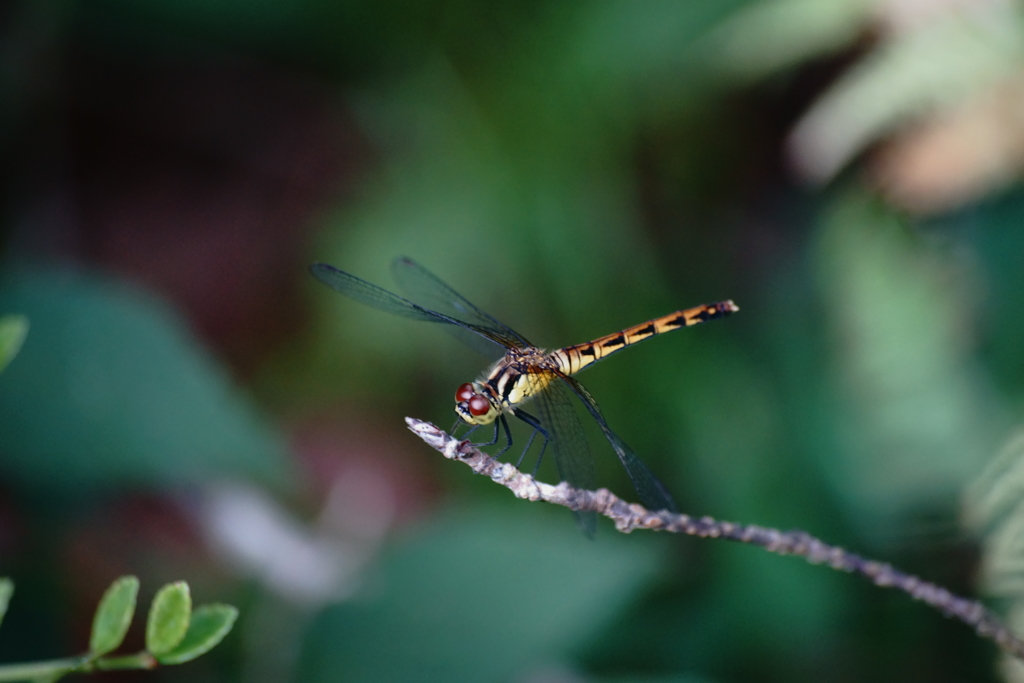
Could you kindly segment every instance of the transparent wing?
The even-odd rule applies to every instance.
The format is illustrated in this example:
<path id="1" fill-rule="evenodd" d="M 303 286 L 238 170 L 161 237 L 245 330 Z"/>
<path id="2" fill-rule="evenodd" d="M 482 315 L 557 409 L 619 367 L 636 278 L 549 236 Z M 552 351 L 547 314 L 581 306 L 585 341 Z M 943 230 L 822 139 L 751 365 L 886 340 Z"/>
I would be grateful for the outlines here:
<path id="1" fill-rule="evenodd" d="M 533 346 L 525 338 L 471 303 L 439 278 L 410 258 L 400 256 L 392 265 L 392 272 L 401 289 L 411 300 L 451 318 L 468 324 L 474 329 L 485 330 L 494 338 L 500 340 L 505 346 L 518 347 Z"/>
<path id="2" fill-rule="evenodd" d="M 557 469 L 560 480 L 565 481 L 577 488 L 592 490 L 596 487 L 596 477 L 593 460 L 583 428 L 572 401 L 572 394 L 564 384 L 554 379 L 536 398 L 539 421 L 548 434 L 549 444 L 553 450 Z M 592 511 L 573 512 L 580 526 L 588 536 L 593 536 L 596 530 L 596 513 Z"/>
<path id="3" fill-rule="evenodd" d="M 342 294 L 371 307 L 393 314 L 421 321 L 447 324 L 446 328 L 464 343 L 486 355 L 492 356 L 501 351 L 504 347 L 517 345 L 496 334 L 490 329 L 421 306 L 328 264 L 317 263 L 310 266 L 310 273 L 320 281 Z"/>
<path id="4" fill-rule="evenodd" d="M 662 510 L 677 511 L 674 502 L 667 489 L 641 460 L 608 426 L 595 400 L 583 386 L 572 377 L 556 372 L 564 383 L 555 383 L 566 391 L 565 386 L 578 397 L 597 422 L 626 470 L 643 504 L 652 511 Z"/>

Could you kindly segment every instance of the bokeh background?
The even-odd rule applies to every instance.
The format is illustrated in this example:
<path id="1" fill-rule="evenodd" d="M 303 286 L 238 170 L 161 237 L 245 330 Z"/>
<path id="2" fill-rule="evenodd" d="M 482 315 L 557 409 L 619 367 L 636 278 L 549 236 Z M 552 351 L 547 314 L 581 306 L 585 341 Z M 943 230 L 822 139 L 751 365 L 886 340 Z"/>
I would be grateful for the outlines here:
<path id="1" fill-rule="evenodd" d="M 107 583 L 125 572 L 141 576 L 144 601 L 165 581 L 187 579 L 198 602 L 229 601 L 243 610 L 235 632 L 211 654 L 180 668 L 106 676 L 111 680 L 644 682 L 1020 680 L 1021 674 L 963 625 L 863 580 L 741 545 L 639 533 L 622 537 L 603 523 L 594 542 L 580 535 L 568 511 L 526 503 L 441 457 L 404 430 L 403 415 L 451 424 L 453 390 L 485 365 L 440 330 L 361 307 L 314 282 L 305 266 L 323 260 L 389 288 L 391 259 L 408 254 L 542 347 L 576 343 L 683 307 L 732 297 L 743 309 L 734 318 L 649 341 L 582 375 L 614 427 L 667 483 L 684 512 L 808 532 L 1011 611 L 1022 592 L 1024 441 L 1019 435 L 1024 392 L 1024 13 L 1015 0 L 723 0 L 492 3 L 481 0 L 202 0 L 11 0 L 0 4 L 0 314 L 26 314 L 32 326 L 21 353 L 0 376 L 0 568 L 18 587 L 0 636 L 0 662 L 64 656 L 85 648 L 92 610 Z M 594 439 L 600 482 L 629 497 L 631 491 L 610 450 Z"/>

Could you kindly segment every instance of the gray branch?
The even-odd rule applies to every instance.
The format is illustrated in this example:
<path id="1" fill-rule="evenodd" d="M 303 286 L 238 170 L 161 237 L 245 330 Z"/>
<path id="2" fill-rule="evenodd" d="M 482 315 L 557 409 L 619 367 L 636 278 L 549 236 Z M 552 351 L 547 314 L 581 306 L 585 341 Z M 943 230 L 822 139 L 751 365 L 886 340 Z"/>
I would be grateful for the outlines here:
<path id="1" fill-rule="evenodd" d="M 627 503 L 603 487 L 594 491 L 574 488 L 564 482 L 554 486 L 540 482 L 509 464 L 500 462 L 463 441 L 458 440 L 432 424 L 406 417 L 409 428 L 418 436 L 449 459 L 465 463 L 475 472 L 486 476 L 509 489 L 519 498 L 556 504 L 578 511 L 594 511 L 613 520 L 618 531 L 628 533 L 636 529 L 660 530 L 705 538 L 719 538 L 756 545 L 776 554 L 800 556 L 812 564 L 824 564 L 838 570 L 862 575 L 878 586 L 895 588 L 951 617 L 955 617 L 970 626 L 981 636 L 993 640 L 1005 651 L 1024 661 L 1024 642 L 1013 634 L 999 617 L 979 602 L 958 596 L 942 587 L 896 569 L 889 564 L 867 559 L 838 547 L 827 544 L 801 530 L 781 531 L 771 528 L 720 521 L 706 516 L 698 518 L 666 511 L 653 512 L 637 504 Z"/>

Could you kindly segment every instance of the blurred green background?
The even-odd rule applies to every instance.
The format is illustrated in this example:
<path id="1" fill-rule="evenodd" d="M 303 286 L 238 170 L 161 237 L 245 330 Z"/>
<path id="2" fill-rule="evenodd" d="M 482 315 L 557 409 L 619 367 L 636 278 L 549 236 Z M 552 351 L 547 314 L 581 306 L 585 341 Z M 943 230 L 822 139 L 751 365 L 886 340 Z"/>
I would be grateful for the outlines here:
<path id="1" fill-rule="evenodd" d="M 229 601 L 243 610 L 235 632 L 212 653 L 182 668 L 106 675 L 112 680 L 644 682 L 1024 680 L 986 641 L 901 594 L 751 547 L 641 533 L 620 537 L 605 522 L 589 542 L 566 511 L 527 503 L 442 458 L 404 430 L 405 414 L 451 425 L 453 391 L 486 365 L 439 330 L 358 306 L 314 282 L 305 266 L 323 260 L 390 289 L 389 264 L 399 254 L 415 258 L 486 310 L 546 348 L 580 342 L 680 308 L 731 297 L 743 310 L 728 320 L 655 339 L 582 375 L 614 428 L 669 486 L 683 512 L 807 532 L 972 596 L 988 593 L 1010 607 L 1022 593 L 1024 440 L 1013 438 L 1024 404 L 1024 100 L 1024 17 L 1019 3 L 862 0 L 524 2 L 312 0 L 96 1 L 14 0 L 0 5 L 0 315 L 26 315 L 32 325 L 21 352 L 0 376 L 0 568 L 18 587 L 0 635 L 0 662 L 65 656 L 85 647 L 92 608 L 111 579 L 132 572 L 146 588 L 185 578 L 198 602 Z M 628 498 L 632 493 L 609 448 L 593 439 L 600 481 Z"/>

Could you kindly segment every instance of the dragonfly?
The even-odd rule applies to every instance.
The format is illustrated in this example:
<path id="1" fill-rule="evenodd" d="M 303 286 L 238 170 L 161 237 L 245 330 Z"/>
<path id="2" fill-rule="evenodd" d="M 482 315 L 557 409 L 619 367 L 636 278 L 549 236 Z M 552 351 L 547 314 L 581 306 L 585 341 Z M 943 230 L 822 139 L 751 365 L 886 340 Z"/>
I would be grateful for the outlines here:
<path id="1" fill-rule="evenodd" d="M 594 462 L 574 401 L 580 403 L 596 423 L 626 471 L 640 499 L 648 509 L 676 511 L 673 499 L 665 486 L 609 426 L 594 398 L 573 375 L 614 353 L 655 336 L 730 315 L 740 309 L 730 300 L 680 310 L 583 343 L 546 351 L 468 301 L 447 284 L 412 259 L 402 257 L 395 260 L 391 271 L 407 299 L 330 265 L 318 262 L 310 266 L 310 273 L 321 282 L 349 298 L 379 310 L 423 322 L 438 323 L 464 343 L 496 360 L 477 380 L 460 385 L 455 392 L 455 410 L 460 422 L 467 424 L 470 432 L 481 426 L 494 424 L 493 440 L 478 446 L 489 446 L 499 443 L 499 425 L 507 443 L 495 457 L 499 457 L 513 445 L 507 416 L 515 417 L 532 429 L 523 457 L 539 434 L 544 439 L 536 467 L 550 445 L 559 478 L 575 488 L 593 490 L 596 485 Z M 595 512 L 575 512 L 577 520 L 588 537 L 597 529 Z"/>

